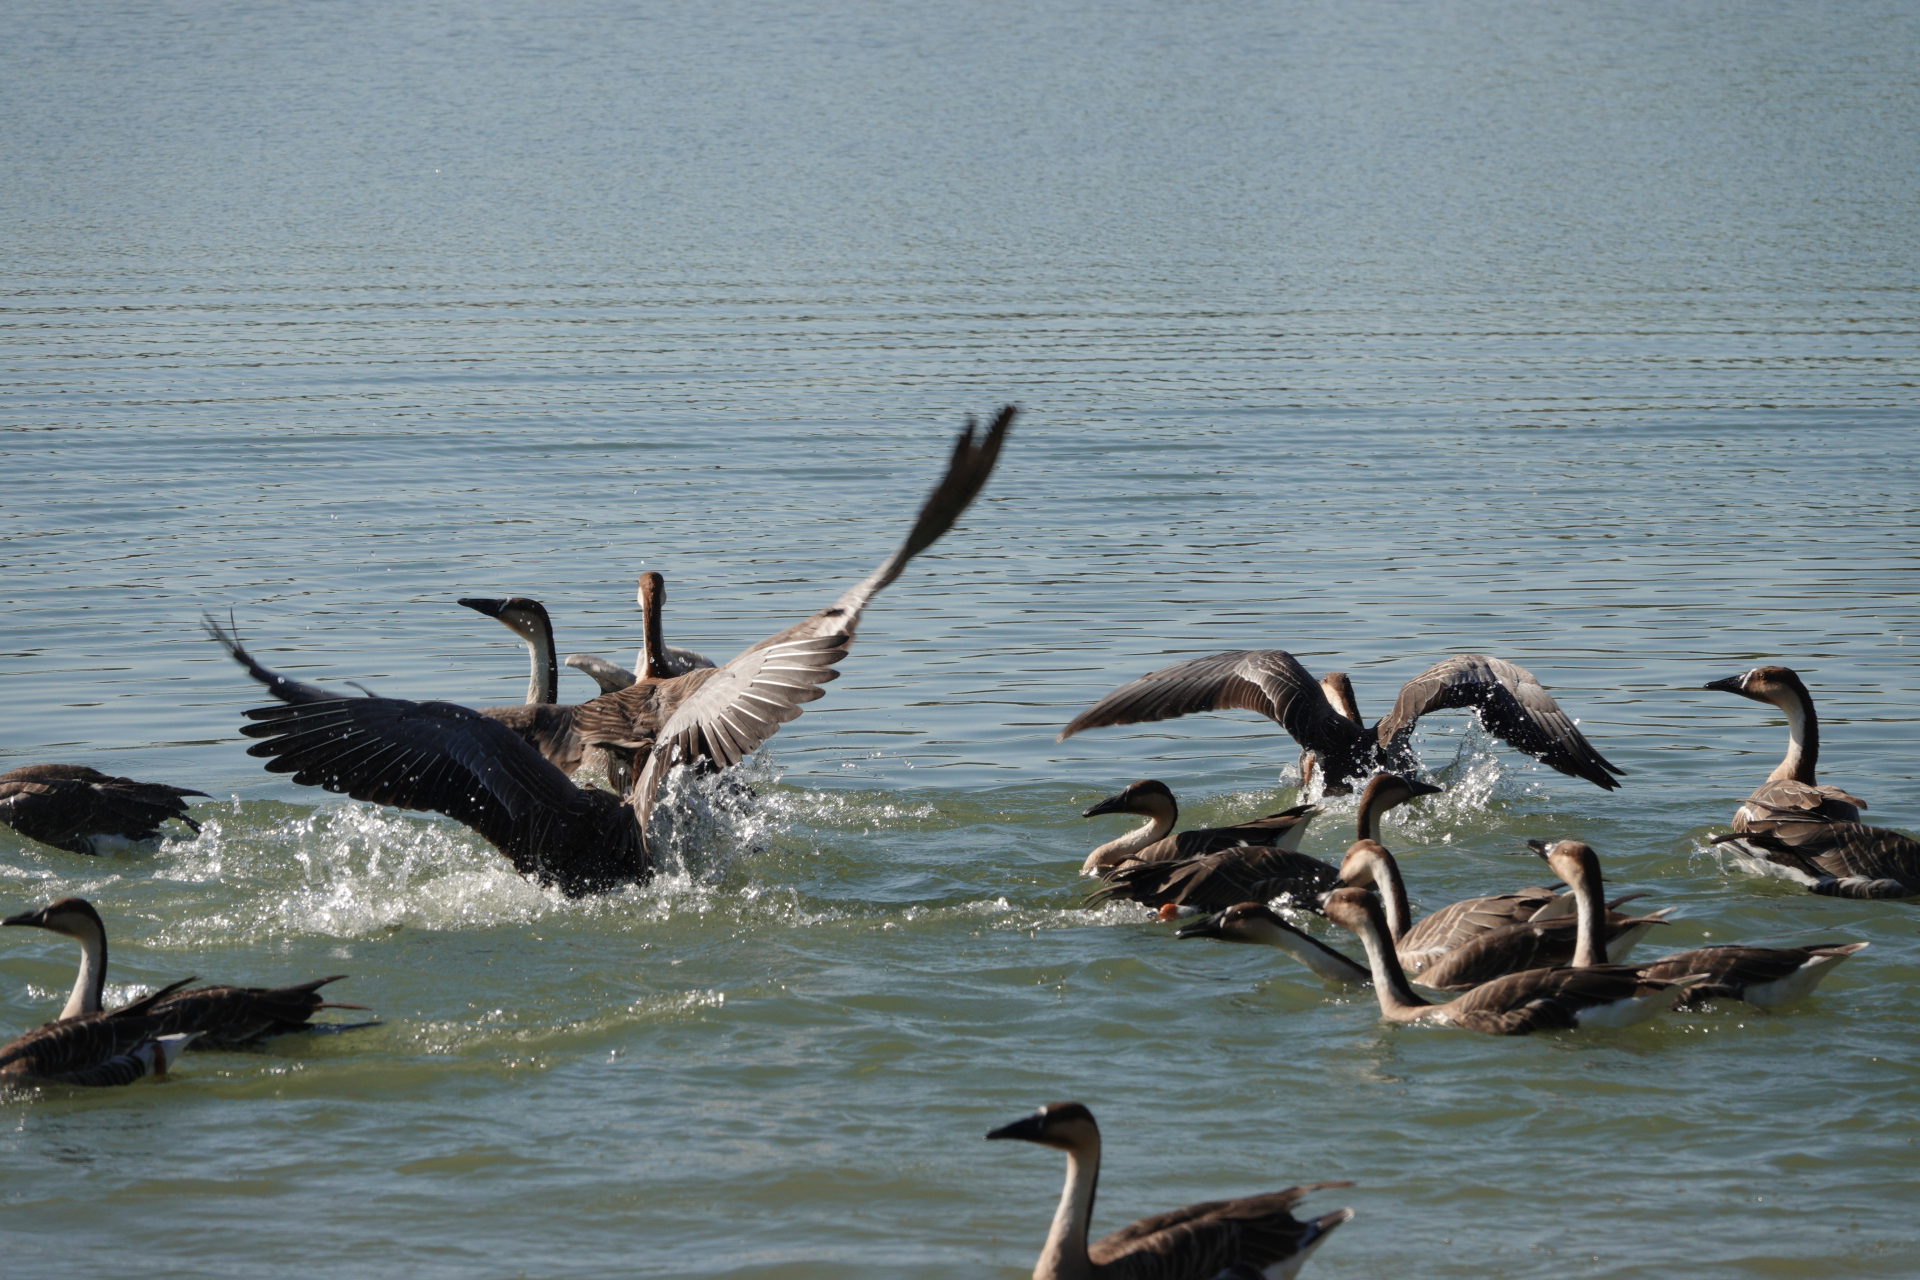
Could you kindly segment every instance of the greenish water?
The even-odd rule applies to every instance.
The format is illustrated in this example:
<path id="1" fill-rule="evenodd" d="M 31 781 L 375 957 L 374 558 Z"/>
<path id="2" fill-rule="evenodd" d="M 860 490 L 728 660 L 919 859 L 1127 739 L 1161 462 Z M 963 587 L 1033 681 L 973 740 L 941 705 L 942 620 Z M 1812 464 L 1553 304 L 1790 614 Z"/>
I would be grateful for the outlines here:
<path id="1" fill-rule="evenodd" d="M 1918 21 L 1906 6 L 1398 6 L 952 8 L 15 6 L 0 56 L 2 615 L 0 767 L 61 760 L 203 788 L 201 838 L 90 860 L 0 834 L 0 891 L 14 909 L 81 892 L 108 918 L 117 996 L 181 976 L 272 983 L 343 971 L 380 1028 L 192 1059 L 167 1083 L 0 1102 L 0 1220 L 9 1276 L 136 1268 L 143 1276 L 1012 1277 L 1031 1267 L 1061 1175 L 1053 1155 L 979 1138 L 1043 1100 L 1083 1099 L 1106 1128 L 1100 1228 L 1194 1200 L 1348 1177 L 1311 1205 L 1357 1209 L 1309 1276 L 1900 1277 L 1916 1272 L 1917 946 L 1909 907 L 1818 899 L 1722 865 L 1706 843 L 1785 747 L 1779 718 L 1699 685 L 1767 660 L 1801 669 L 1820 702 L 1824 777 L 1868 798 L 1875 822 L 1920 828 L 1915 434 Z M 1727 1004 L 1626 1031 L 1499 1040 L 1394 1026 L 1270 952 L 1177 940 L 1139 908 L 1080 909 L 1079 859 L 1123 824 L 1077 813 L 1136 777 L 1167 780 L 1197 826 L 1291 804 L 1293 745 L 1250 714 L 1052 737 L 1111 686 L 1186 654 L 1276 646 L 1352 676 L 1367 715 L 1441 655 L 1487 651 L 1528 666 L 1629 777 L 1609 795 L 1492 745 L 1458 713 L 1425 721 L 1415 745 L 1448 792 L 1390 817 L 1386 833 L 1423 905 L 1542 879 L 1519 839 L 1577 835 L 1596 845 L 1611 883 L 1676 915 L 1637 955 L 1717 941 L 1871 941 L 1808 1002 L 1771 1012 Z M 632 658 L 637 572 L 669 575 L 668 638 L 720 659 L 834 598 L 896 545 L 961 416 L 1026 406 L 994 481 L 960 527 L 877 600 L 838 681 L 751 764 L 751 806 L 686 787 L 664 835 L 670 872 L 646 889 L 574 904 L 533 890 L 470 832 L 293 788 L 246 757 L 236 726 L 258 697 L 197 629 L 201 610 L 228 611 L 266 662 L 306 678 L 484 705 L 520 698 L 524 651 L 456 597 L 528 593 L 548 601 L 565 651 Z M 43 1021 L 72 981 L 73 948 L 36 934 L 0 939 L 0 1034 Z M 1351 837 L 1352 801 L 1333 801 L 1303 847 L 1336 855 Z"/>

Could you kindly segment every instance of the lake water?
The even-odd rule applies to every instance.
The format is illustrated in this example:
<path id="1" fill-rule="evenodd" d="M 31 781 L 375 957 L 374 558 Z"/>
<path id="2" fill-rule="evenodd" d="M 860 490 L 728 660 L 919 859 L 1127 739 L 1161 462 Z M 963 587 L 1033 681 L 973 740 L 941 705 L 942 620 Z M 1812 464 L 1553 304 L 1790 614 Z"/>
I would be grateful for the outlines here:
<path id="1" fill-rule="evenodd" d="M 115 996 L 181 976 L 270 984 L 343 971 L 380 1028 L 192 1059 L 167 1083 L 0 1101 L 0 1228 L 10 1277 L 110 1270 L 156 1277 L 1015 1277 L 1030 1269 L 1059 1187 L 1056 1155 L 979 1136 L 1046 1100 L 1087 1101 L 1108 1137 L 1097 1231 L 1193 1200 L 1348 1177 L 1309 1204 L 1359 1212 L 1308 1267 L 1313 1277 L 1897 1277 L 1920 1272 L 1920 952 L 1910 906 L 1825 900 L 1724 867 L 1706 843 L 1785 747 L 1780 717 L 1699 685 L 1771 660 L 1803 671 L 1823 714 L 1823 777 L 1869 798 L 1875 822 L 1918 828 L 1920 381 L 1920 14 L 1909 4 L 505 5 L 387 5 L 13 5 L 0 61 L 2 767 L 61 760 L 206 789 L 201 838 L 93 860 L 0 834 L 0 886 L 9 912 L 79 892 L 109 921 Z M 1246 712 L 1095 732 L 1055 745 L 1057 728 L 1109 688 L 1180 656 L 1272 646 L 1352 675 L 1367 715 L 1442 655 L 1486 651 L 1528 666 L 1629 777 L 1610 795 L 1489 743 L 1460 712 L 1425 721 L 1416 745 L 1448 793 L 1394 814 L 1385 832 L 1424 905 L 1543 879 L 1519 839 L 1578 835 L 1596 845 L 1611 883 L 1677 915 L 1639 957 L 1708 941 L 1871 941 L 1808 1002 L 1769 1012 L 1729 1003 L 1629 1030 L 1512 1040 L 1396 1027 L 1267 950 L 1178 941 L 1137 907 L 1081 910 L 1080 858 L 1125 826 L 1078 811 L 1137 777 L 1167 780 L 1197 826 L 1291 804 L 1293 744 Z M 632 660 L 639 571 L 668 574 L 667 636 L 719 659 L 828 602 L 896 545 L 962 417 L 1025 406 L 984 499 L 872 607 L 840 679 L 749 766 L 760 799 L 743 812 L 689 794 L 662 833 L 671 872 L 648 888 L 576 903 L 530 888 L 471 832 L 293 787 L 246 756 L 236 726 L 261 696 L 198 630 L 202 610 L 231 616 L 265 661 L 305 678 L 486 705 L 520 699 L 525 651 L 456 597 L 530 593 L 552 608 L 562 648 Z M 0 1035 L 55 1013 L 77 960 L 71 943 L 27 930 L 0 940 Z M 1352 836 L 1352 800 L 1332 801 L 1303 847 L 1335 857 Z"/>

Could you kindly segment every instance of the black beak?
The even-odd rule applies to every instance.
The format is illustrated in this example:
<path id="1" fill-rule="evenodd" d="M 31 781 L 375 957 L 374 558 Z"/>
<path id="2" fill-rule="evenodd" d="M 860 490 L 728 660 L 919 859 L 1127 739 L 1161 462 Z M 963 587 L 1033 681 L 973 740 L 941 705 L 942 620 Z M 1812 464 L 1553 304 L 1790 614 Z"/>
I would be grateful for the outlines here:
<path id="1" fill-rule="evenodd" d="M 1445 788 L 1413 780 L 1408 780 L 1408 785 L 1414 797 L 1442 793 Z"/>
<path id="2" fill-rule="evenodd" d="M 1737 694 L 1742 692 L 1741 687 L 1742 676 L 1734 676 L 1706 683 L 1702 688 L 1709 690 L 1718 690 Z"/>
<path id="3" fill-rule="evenodd" d="M 461 598 L 456 602 L 460 605 L 474 610 L 492 618 L 498 618 L 508 601 L 499 599 L 477 598 Z"/>
<path id="4" fill-rule="evenodd" d="M 19 913 L 0 920 L 0 926 L 36 926 L 42 924 L 40 911 L 32 911 Z"/>
<path id="5" fill-rule="evenodd" d="M 1126 793 L 1122 792 L 1102 800 L 1083 812 L 1083 819 L 1111 813 L 1121 813 L 1130 811 L 1126 808 Z"/>
<path id="6" fill-rule="evenodd" d="M 1529 839 L 1525 842 L 1530 852 L 1544 857 L 1551 846 L 1549 842 L 1536 839 Z"/>
<path id="7" fill-rule="evenodd" d="M 1017 1121 L 990 1131 L 985 1136 L 986 1140 L 1015 1139 L 1038 1142 L 1042 1140 L 1043 1124 L 1044 1116 L 1037 1112 Z"/>
<path id="8" fill-rule="evenodd" d="M 1193 938 L 1222 938 L 1220 924 L 1224 913 L 1214 913 L 1182 925 L 1176 929 L 1176 938 L 1182 939 Z"/>

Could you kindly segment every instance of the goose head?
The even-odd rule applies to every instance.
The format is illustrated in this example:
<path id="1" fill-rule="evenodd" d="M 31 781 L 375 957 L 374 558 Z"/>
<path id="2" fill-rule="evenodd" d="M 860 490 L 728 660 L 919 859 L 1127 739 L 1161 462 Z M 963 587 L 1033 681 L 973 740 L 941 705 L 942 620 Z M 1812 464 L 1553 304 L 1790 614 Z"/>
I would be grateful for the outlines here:
<path id="1" fill-rule="evenodd" d="M 1083 818 L 1115 813 L 1134 814 L 1163 820 L 1170 824 L 1177 815 L 1177 806 L 1172 792 L 1162 781 L 1148 779 L 1135 782 L 1120 792 L 1100 801 L 1083 812 Z"/>
<path id="2" fill-rule="evenodd" d="M 39 910 L 15 914 L 0 921 L 0 925 L 39 927 L 61 935 L 85 941 L 104 938 L 104 924 L 94 907 L 87 900 L 76 897 L 68 897 L 57 900 Z"/>
<path id="3" fill-rule="evenodd" d="M 1590 845 L 1578 840 L 1563 840 L 1551 843 L 1536 839 L 1528 839 L 1525 844 L 1531 851 L 1544 859 L 1557 877 L 1570 885 L 1599 883 L 1600 873 L 1597 855 Z"/>
<path id="4" fill-rule="evenodd" d="M 1266 944 L 1277 934 L 1298 932 L 1263 902 L 1248 902 L 1229 907 L 1222 911 L 1180 927 L 1175 933 L 1178 938 L 1207 938 L 1230 942 Z"/>
<path id="5" fill-rule="evenodd" d="M 1017 1139 L 1068 1151 L 1078 1150 L 1099 1142 L 1097 1124 L 1088 1108 L 1077 1102 L 1060 1102 L 1042 1106 L 1026 1117 L 988 1132 L 985 1136 L 988 1140 Z"/>
<path id="6" fill-rule="evenodd" d="M 542 603 L 522 596 L 504 599 L 482 598 L 460 598 L 459 604 L 499 621 L 530 644 L 550 643 L 552 631 L 549 615 Z"/>
<path id="7" fill-rule="evenodd" d="M 1706 683 L 1702 688 L 1733 693 L 1755 701 L 1781 706 L 1808 700 L 1807 688 L 1796 672 L 1788 667 L 1773 665 L 1754 668 L 1742 674 Z"/>

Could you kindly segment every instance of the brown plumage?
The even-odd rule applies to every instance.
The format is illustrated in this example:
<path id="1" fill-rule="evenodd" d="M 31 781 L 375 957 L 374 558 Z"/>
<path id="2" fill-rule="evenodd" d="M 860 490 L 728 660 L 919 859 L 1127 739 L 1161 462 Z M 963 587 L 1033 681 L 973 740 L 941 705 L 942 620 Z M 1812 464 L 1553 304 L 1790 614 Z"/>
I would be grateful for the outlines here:
<path id="1" fill-rule="evenodd" d="M 1788 720 L 1790 739 L 1785 758 L 1734 813 L 1731 836 L 1717 837 L 1715 844 L 1733 844 L 1750 868 L 1796 881 L 1817 895 L 1864 899 L 1898 899 L 1920 895 L 1920 841 L 1896 830 L 1865 825 L 1858 820 L 1866 802 L 1836 787 L 1818 784 L 1819 722 L 1810 693 L 1796 672 L 1783 666 L 1766 666 L 1704 685 L 1778 707 Z"/>
<path id="2" fill-rule="evenodd" d="M 1351 1209 L 1340 1209 L 1303 1222 L 1293 1218 L 1292 1210 L 1312 1191 L 1353 1185 L 1347 1182 L 1324 1182 L 1246 1198 L 1206 1202 L 1141 1219 L 1089 1244 L 1087 1239 L 1100 1165 L 1101 1146 L 1098 1125 L 1084 1104 L 1071 1102 L 1046 1105 L 1025 1118 L 987 1133 L 987 1139 L 1017 1139 L 1052 1147 L 1067 1154 L 1067 1179 L 1053 1223 L 1033 1273 L 1034 1280 L 1212 1280 L 1224 1269 L 1247 1263 L 1274 1277 L 1290 1277 L 1332 1231 L 1353 1217 Z"/>
<path id="3" fill-rule="evenodd" d="M 1430 1004 L 1415 995 L 1395 957 L 1380 899 L 1368 889 L 1344 888 L 1329 895 L 1324 906 L 1329 919 L 1359 936 L 1367 950 L 1376 993 L 1383 1016 L 1398 1023 L 1425 1022 L 1456 1026 L 1485 1034 L 1514 1035 L 1586 1025 L 1625 1026 L 1656 1015 L 1667 1001 L 1700 978 L 1690 974 L 1674 980 L 1650 979 L 1630 966 L 1600 965 L 1572 968 L 1539 968 L 1498 977 L 1444 1004 Z"/>
<path id="4" fill-rule="evenodd" d="M 268 671 L 209 619 L 208 631 L 284 704 L 248 710 L 244 735 L 262 740 L 248 750 L 301 785 L 314 785 L 374 803 L 443 813 L 476 830 L 509 857 L 519 871 L 576 896 L 647 879 L 653 870 L 645 833 L 661 780 L 674 763 L 735 764 L 793 718 L 834 678 L 867 603 L 919 553 L 950 529 L 987 481 L 1015 411 L 1008 405 L 982 437 L 971 418 L 956 443 L 946 475 L 927 498 L 904 544 L 875 571 L 829 607 L 744 651 L 724 666 L 670 676 L 654 662 L 635 684 L 573 708 L 571 728 L 585 748 L 626 753 L 638 778 L 625 798 L 572 784 L 564 772 L 501 720 L 455 704 L 372 697 L 344 698 Z M 648 654 L 659 654 L 660 610 L 654 606 L 647 615 Z"/>
<path id="5" fill-rule="evenodd" d="M 1648 977 L 1670 978 L 1692 973 L 1706 974 L 1705 981 L 1689 989 L 1675 1004 L 1676 1008 L 1700 1004 L 1716 998 L 1734 998 L 1765 1007 L 1781 1004 L 1807 996 L 1836 965 L 1869 945 L 1866 941 L 1847 944 L 1820 944 L 1790 948 L 1773 948 L 1745 945 L 1726 945 L 1702 948 L 1665 956 L 1642 969 Z"/>
<path id="6" fill-rule="evenodd" d="M 162 1075 L 192 1036 L 165 1033 L 150 1014 L 152 1004 L 182 984 L 176 984 L 118 1009 L 56 1020 L 23 1033 L 0 1048 L 0 1082 L 19 1083 L 46 1081 L 87 1086 L 124 1085 L 149 1074 Z"/>
<path id="7" fill-rule="evenodd" d="M 112 841 L 140 841 L 158 837 L 161 823 L 176 818 L 197 834 L 200 825 L 189 816 L 184 796 L 206 796 L 206 792 L 106 775 L 87 766 L 45 764 L 26 766 L 0 774 L 0 819 L 21 835 L 70 852 L 93 855 Z"/>
<path id="8" fill-rule="evenodd" d="M 1243 902 L 1266 901 L 1284 896 L 1315 910 L 1320 896 L 1338 885 L 1341 870 L 1320 859 L 1285 848 L 1258 848 L 1248 842 L 1206 854 L 1163 863 L 1124 864 L 1104 874 L 1105 883 L 1088 896 L 1094 903 L 1119 897 L 1162 909 L 1222 910 Z M 1419 796 L 1439 793 L 1440 788 L 1383 773 L 1370 780 L 1358 807 L 1356 825 L 1361 834 L 1377 833 L 1384 813 Z"/>
<path id="9" fill-rule="evenodd" d="M 317 990 L 345 976 L 336 975 L 282 988 L 239 987 L 222 985 L 183 989 L 189 978 L 133 1003 L 140 1009 L 149 1035 L 192 1034 L 199 1048 L 242 1048 L 271 1036 L 310 1029 L 312 1015 L 327 1008 L 364 1009 L 363 1005 L 323 1002 Z M 36 927 L 74 939 L 82 948 L 82 962 L 60 1022 L 101 1013 L 108 960 L 106 928 L 96 909 L 87 900 L 68 896 L 35 911 L 17 914 L 0 921 L 0 925 Z"/>
<path id="10" fill-rule="evenodd" d="M 1487 731 L 1557 770 L 1612 790 L 1619 785 L 1613 775 L 1624 773 L 1602 757 L 1530 673 L 1510 662 L 1480 655 L 1461 655 L 1439 662 L 1404 685 L 1391 713 L 1369 730 L 1360 720 L 1344 675 L 1318 682 L 1285 650 L 1227 652 L 1189 660 L 1151 672 L 1109 693 L 1061 730 L 1060 740 L 1091 728 L 1162 720 L 1207 711 L 1235 709 L 1255 711 L 1280 724 L 1311 757 L 1323 778 L 1326 794 L 1343 794 L 1352 782 L 1382 767 L 1404 772 L 1416 766 L 1409 743 L 1417 719 L 1431 711 L 1472 708 Z"/>
<path id="11" fill-rule="evenodd" d="M 1100 874 L 1128 862 L 1165 862 L 1241 845 L 1271 845 L 1295 849 L 1309 822 L 1321 810 L 1315 805 L 1297 805 L 1278 813 L 1226 827 L 1192 829 L 1173 833 L 1179 810 L 1171 789 L 1156 779 L 1140 780 L 1082 812 L 1088 818 L 1120 812 L 1148 817 L 1147 824 L 1094 849 L 1082 863 L 1082 874 Z"/>

